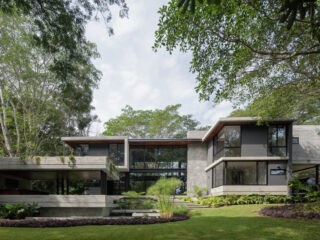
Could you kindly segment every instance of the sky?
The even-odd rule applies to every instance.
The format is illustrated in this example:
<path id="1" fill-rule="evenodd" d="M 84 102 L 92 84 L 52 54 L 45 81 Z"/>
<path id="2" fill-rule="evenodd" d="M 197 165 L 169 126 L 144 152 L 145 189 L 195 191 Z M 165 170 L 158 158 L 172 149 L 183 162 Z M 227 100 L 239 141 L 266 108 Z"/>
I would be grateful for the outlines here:
<path id="1" fill-rule="evenodd" d="M 109 38 L 104 22 L 90 22 L 87 27 L 86 32 L 88 40 L 96 44 L 101 57 L 93 61 L 96 67 L 101 71 L 103 75 L 98 88 L 94 92 L 93 100 L 92 104 L 95 108 L 94 114 L 98 115 L 100 122 L 96 124 L 91 128 L 90 135 L 99 135 L 103 130 L 103 123 L 121 114 L 121 109 L 128 105 L 132 106 L 135 109 L 164 109 L 167 105 L 182 104 L 179 114 L 192 114 L 194 118 L 200 122 L 202 126 L 213 125 L 219 118 L 227 116 L 232 110 L 231 103 L 224 102 L 214 107 L 211 102 L 200 102 L 197 94 L 194 89 L 196 85 L 195 75 L 189 72 L 191 57 L 191 53 L 181 53 L 176 51 L 171 55 L 163 49 L 155 52 L 151 49 L 154 42 L 154 33 L 157 28 L 157 25 L 159 16 L 157 12 L 160 7 L 168 1 L 164 0 L 151 1 L 149 0 L 126 0 L 129 7 L 129 18 L 122 19 L 118 17 L 117 7 L 113 7 L 113 16 L 111 25 L 114 29 L 114 35 Z"/>

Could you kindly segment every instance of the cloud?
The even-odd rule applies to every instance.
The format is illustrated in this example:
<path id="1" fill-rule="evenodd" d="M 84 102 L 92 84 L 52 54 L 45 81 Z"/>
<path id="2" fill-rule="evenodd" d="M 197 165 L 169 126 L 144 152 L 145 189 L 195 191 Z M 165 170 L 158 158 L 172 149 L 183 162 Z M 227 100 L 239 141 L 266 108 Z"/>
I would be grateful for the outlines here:
<path id="1" fill-rule="evenodd" d="M 116 8 L 113 12 L 113 16 L 112 25 L 115 31 L 115 35 L 108 38 L 105 26 L 102 22 L 89 22 L 87 29 L 87 36 L 89 40 L 97 44 L 98 50 L 102 58 L 93 61 L 97 68 L 102 71 L 103 75 L 99 85 L 99 89 L 94 91 L 94 95 L 93 104 L 95 108 L 95 112 L 101 120 L 100 126 L 96 127 L 94 131 L 98 131 L 103 132 L 102 124 L 109 119 L 115 117 L 121 113 L 121 109 L 127 104 L 136 109 L 148 109 L 163 108 L 168 105 L 182 103 L 181 114 L 191 114 L 204 125 L 211 125 L 220 117 L 224 117 L 230 113 L 231 109 L 231 104 L 227 103 L 223 103 L 214 108 L 210 102 L 198 102 L 198 96 L 193 88 L 196 86 L 195 80 L 195 76 L 189 72 L 189 63 L 191 59 L 190 54 L 176 52 L 171 55 L 163 50 L 158 51 L 157 53 L 153 52 L 152 47 L 154 39 L 154 33 L 157 27 L 158 17 L 157 11 L 166 1 L 127 0 L 130 9 L 129 14 L 129 19 L 120 19 L 117 15 Z M 96 136 L 97 132 L 90 133 Z"/>

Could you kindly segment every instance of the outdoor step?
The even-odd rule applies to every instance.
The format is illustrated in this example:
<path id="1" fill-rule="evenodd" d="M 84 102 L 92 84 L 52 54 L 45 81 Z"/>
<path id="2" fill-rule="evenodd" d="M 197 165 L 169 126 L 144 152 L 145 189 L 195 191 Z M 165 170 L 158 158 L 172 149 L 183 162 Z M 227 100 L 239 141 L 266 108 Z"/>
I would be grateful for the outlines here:
<path id="1" fill-rule="evenodd" d="M 209 208 L 209 206 L 206 206 L 195 203 L 187 202 L 180 199 L 175 199 L 175 201 L 174 201 L 176 205 L 183 205 L 190 209 L 196 209 L 205 208 Z"/>

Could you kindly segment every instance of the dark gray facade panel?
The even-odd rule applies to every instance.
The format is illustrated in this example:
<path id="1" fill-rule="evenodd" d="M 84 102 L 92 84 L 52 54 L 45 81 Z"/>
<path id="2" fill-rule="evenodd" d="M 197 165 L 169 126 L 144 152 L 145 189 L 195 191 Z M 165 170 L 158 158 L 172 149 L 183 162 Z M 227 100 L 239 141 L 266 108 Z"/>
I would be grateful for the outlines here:
<path id="1" fill-rule="evenodd" d="M 208 144 L 208 148 L 207 161 L 207 165 L 211 165 L 209 164 L 213 163 L 213 156 L 214 152 L 213 145 L 213 140 L 211 140 Z"/>
<path id="2" fill-rule="evenodd" d="M 286 185 L 287 183 L 287 177 L 286 173 L 283 175 L 277 175 L 271 174 L 272 170 L 283 170 L 281 169 L 287 170 L 287 163 L 282 161 L 278 161 L 280 162 L 269 162 L 268 165 L 268 185 Z"/>
<path id="3" fill-rule="evenodd" d="M 107 156 L 107 150 L 108 152 L 107 147 L 108 147 L 107 144 L 90 144 L 89 147 L 88 155 L 91 156 Z"/>
<path id="4" fill-rule="evenodd" d="M 241 156 L 267 156 L 268 138 L 268 129 L 267 127 L 259 126 L 241 126 L 241 143 L 242 141 L 241 150 Z"/>
<path id="5" fill-rule="evenodd" d="M 207 180 L 207 189 L 209 189 L 209 191 L 212 187 L 213 189 L 212 182 L 212 170 L 210 170 L 206 172 Z"/>

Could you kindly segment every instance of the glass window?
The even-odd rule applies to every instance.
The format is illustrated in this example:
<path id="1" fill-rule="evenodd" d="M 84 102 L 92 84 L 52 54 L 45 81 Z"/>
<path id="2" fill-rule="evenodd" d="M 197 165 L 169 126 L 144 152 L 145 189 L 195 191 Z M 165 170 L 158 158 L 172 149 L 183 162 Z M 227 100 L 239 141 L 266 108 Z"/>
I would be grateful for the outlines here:
<path id="1" fill-rule="evenodd" d="M 252 185 L 257 184 L 257 166 L 256 162 L 227 162 L 226 165 L 226 185 Z"/>
<path id="2" fill-rule="evenodd" d="M 109 156 L 114 163 L 119 166 L 123 166 L 124 164 L 124 144 L 109 144 Z"/>
<path id="3" fill-rule="evenodd" d="M 235 148 L 231 147 L 233 148 L 225 148 L 224 151 L 224 156 L 227 157 L 232 157 L 241 156 L 241 150 L 240 146 L 239 148 Z"/>
<path id="4" fill-rule="evenodd" d="M 287 156 L 287 148 L 286 131 L 286 127 L 282 125 L 278 125 L 280 126 L 273 126 L 269 127 L 268 134 L 268 146 L 269 144 L 268 151 L 268 155 L 273 156 Z"/>
<path id="5" fill-rule="evenodd" d="M 240 137 L 240 126 L 226 126 L 224 127 L 225 137 L 225 142 L 224 146 L 227 147 L 240 147 L 241 142 Z"/>
<path id="6" fill-rule="evenodd" d="M 229 157 L 241 156 L 241 130 L 240 126 L 226 126 L 222 128 L 222 129 L 218 134 L 214 141 L 214 159 L 219 159 L 219 158 L 224 156 Z"/>
<path id="7" fill-rule="evenodd" d="M 178 146 L 150 146 L 146 147 L 142 146 L 134 146 L 130 148 L 130 158 L 131 168 L 150 169 L 186 169 L 187 165 L 187 148 Z"/>
<path id="8" fill-rule="evenodd" d="M 214 179 L 215 187 L 217 187 L 222 186 L 224 181 L 223 182 L 224 176 L 224 163 L 219 163 L 221 164 L 218 164 L 215 168 L 214 174 L 215 180 Z"/>

